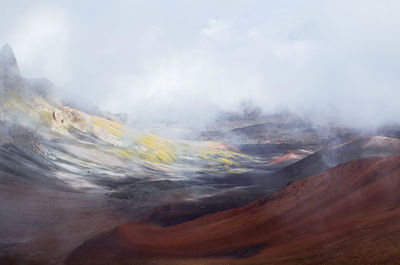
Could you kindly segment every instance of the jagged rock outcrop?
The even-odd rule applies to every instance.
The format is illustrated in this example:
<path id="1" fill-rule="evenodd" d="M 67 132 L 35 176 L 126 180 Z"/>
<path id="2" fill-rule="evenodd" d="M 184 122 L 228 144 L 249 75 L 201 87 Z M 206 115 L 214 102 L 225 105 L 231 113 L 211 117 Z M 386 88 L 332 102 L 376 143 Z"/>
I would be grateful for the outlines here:
<path id="1" fill-rule="evenodd" d="M 0 51 L 0 86 L 1 90 L 6 91 L 9 89 L 21 89 L 23 86 L 23 80 L 20 74 L 16 59 L 12 50 L 9 44 L 5 44 Z"/>
<path id="2" fill-rule="evenodd" d="M 89 132 L 92 131 L 92 126 L 89 116 L 75 109 L 74 109 L 67 107 L 63 107 L 60 109 L 55 109 L 53 113 L 53 118 L 56 122 L 56 126 L 58 127 L 62 126 L 66 128 L 71 127 L 75 127 L 80 130 L 85 132 Z"/>
<path id="3" fill-rule="evenodd" d="M 5 75 L 5 74 L 10 75 L 20 75 L 20 74 L 15 56 L 11 47 L 9 44 L 4 44 L 0 51 L 0 70 L 1 68 L 0 74 Z"/>

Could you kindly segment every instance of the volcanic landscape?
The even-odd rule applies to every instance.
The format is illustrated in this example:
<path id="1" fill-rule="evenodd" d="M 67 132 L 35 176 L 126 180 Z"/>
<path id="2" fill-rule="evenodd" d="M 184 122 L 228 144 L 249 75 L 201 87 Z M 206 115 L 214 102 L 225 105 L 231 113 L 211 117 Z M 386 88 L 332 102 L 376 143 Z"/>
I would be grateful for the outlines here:
<path id="1" fill-rule="evenodd" d="M 56 95 L 57 87 L 45 78 L 33 79 L 22 77 L 12 47 L 6 44 L 0 49 L 0 264 L 84 265 L 151 264 L 182 265 L 199 264 L 400 264 L 400 126 L 395 124 L 364 129 L 327 122 L 319 122 L 285 111 L 269 114 L 258 114 L 250 108 L 243 112 L 221 112 L 214 123 L 202 131 L 163 124 L 144 130 L 137 129 L 124 114 L 115 114 L 65 100 Z M 179 133 L 179 138 L 167 137 L 172 132 Z"/>

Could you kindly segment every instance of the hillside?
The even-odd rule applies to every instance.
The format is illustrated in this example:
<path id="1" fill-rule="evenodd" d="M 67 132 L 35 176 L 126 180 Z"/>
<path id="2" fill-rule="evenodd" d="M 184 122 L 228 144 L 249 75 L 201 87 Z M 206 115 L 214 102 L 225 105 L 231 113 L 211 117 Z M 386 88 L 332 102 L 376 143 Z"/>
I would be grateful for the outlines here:
<path id="1" fill-rule="evenodd" d="M 185 223 L 165 228 L 141 223 L 128 223 L 119 227 L 111 232 L 95 238 L 87 242 L 68 257 L 67 264 L 230 264 L 397 264 L 399 255 L 400 213 L 399 206 L 400 196 L 398 192 L 400 185 L 400 157 L 397 155 L 384 158 L 367 158 L 342 164 L 315 176 L 295 182 L 267 197 L 244 207 L 210 215 Z"/>
<path id="2" fill-rule="evenodd" d="M 239 207 L 270 194 L 290 183 L 296 180 L 302 179 L 319 173 L 338 164 L 347 162 L 365 157 L 384 156 L 396 154 L 400 154 L 400 140 L 386 137 L 376 136 L 360 136 L 322 150 L 312 153 L 305 150 L 296 150 L 272 160 L 266 164 L 272 169 L 277 168 L 276 172 L 254 170 L 250 172 L 245 172 L 233 175 L 229 174 L 222 178 L 218 178 L 220 183 L 236 181 L 245 187 L 241 188 L 237 188 L 218 193 L 195 200 L 181 200 L 170 202 L 154 210 L 146 219 L 146 221 L 165 226 L 177 224 L 200 217 L 207 214 L 229 209 Z"/>
<path id="3" fill-rule="evenodd" d="M 386 156 L 400 153 L 400 140 L 392 138 L 380 136 L 361 136 L 352 138 L 340 143 L 313 153 L 306 157 L 279 170 L 268 177 L 270 179 L 281 179 L 291 181 L 311 176 L 342 163 L 366 157 L 381 156 Z"/>
<path id="4" fill-rule="evenodd" d="M 315 254 L 314 246 L 328 242 L 327 249 L 331 246 L 331 236 L 352 242 L 352 237 L 344 238 L 343 233 L 355 233 L 354 238 L 366 236 L 357 232 L 369 223 L 381 227 L 378 219 L 388 225 L 378 231 L 372 231 L 375 240 L 386 231 L 396 232 L 396 226 L 385 218 L 395 218 L 385 211 L 390 203 L 397 207 L 393 193 L 379 193 L 386 182 L 372 182 L 373 175 L 389 181 L 396 187 L 397 181 L 386 170 L 397 172 L 396 158 L 377 158 L 400 153 L 400 140 L 381 136 L 364 136 L 353 131 L 340 129 L 325 137 L 307 121 L 298 121 L 298 117 L 273 116 L 251 121 L 248 126 L 262 122 L 264 126 L 249 127 L 246 137 L 242 137 L 240 130 L 233 135 L 229 122 L 216 130 L 226 127 L 229 133 L 205 140 L 200 131 L 188 138 L 171 140 L 136 128 L 129 123 L 124 115 L 110 113 L 94 106 L 64 101 L 57 96 L 57 87 L 46 78 L 26 78 L 22 76 L 10 45 L 5 45 L 0 51 L 0 225 L 0 263 L 13 264 L 62 264 L 65 259 L 70 264 L 152 264 L 159 262 L 163 264 L 265 264 L 265 260 L 293 263 L 296 258 L 304 264 L 307 259 L 319 261 L 314 255 L 340 260 L 333 251 Z M 333 207 L 330 203 L 340 203 L 347 197 L 351 198 L 346 202 L 355 213 L 345 214 Z M 360 201 L 371 195 L 362 193 L 367 186 L 372 190 L 371 209 Z M 248 122 L 242 119 L 232 122 L 241 128 Z M 358 249 L 350 249 L 346 258 L 358 255 Z M 332 225 L 333 216 L 338 216 L 340 221 Z M 389 261 L 394 249 L 387 256 L 380 255 Z M 334 241 L 335 246 L 342 247 L 341 242 Z M 258 142 L 262 137 L 272 140 Z M 303 237 L 317 232 L 315 237 Z M 321 211 L 317 219 L 312 216 Z M 321 131 L 334 129 L 328 126 Z M 358 161 L 362 157 L 374 157 Z"/>
<path id="5" fill-rule="evenodd" d="M 251 157 L 231 150 L 218 143 L 214 146 L 203 142 L 175 141 L 135 129 L 122 122 L 118 115 L 114 115 L 100 110 L 89 112 L 79 109 L 57 97 L 57 87 L 45 78 L 29 79 L 22 76 L 10 45 L 4 45 L 0 51 L 0 199 L 0 228 L 0 256 L 16 255 L 42 261 L 60 263 L 66 255 L 84 241 L 96 234 L 106 231 L 128 220 L 138 220 L 145 217 L 150 210 L 173 198 L 180 196 L 203 196 L 213 192 L 228 188 L 210 183 L 204 186 L 200 177 L 206 174 L 235 174 L 249 170 L 248 162 L 255 163 Z"/>

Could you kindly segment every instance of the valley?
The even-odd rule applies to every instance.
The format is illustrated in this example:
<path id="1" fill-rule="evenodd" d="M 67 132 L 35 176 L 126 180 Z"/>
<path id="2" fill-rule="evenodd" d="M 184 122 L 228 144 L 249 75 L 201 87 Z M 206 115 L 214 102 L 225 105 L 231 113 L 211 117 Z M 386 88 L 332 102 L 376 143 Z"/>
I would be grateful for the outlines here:
<path id="1" fill-rule="evenodd" d="M 393 126 L 365 129 L 331 123 L 317 123 L 295 114 L 287 112 L 245 118 L 236 113 L 223 113 L 215 123 L 200 131 L 186 130 L 184 137 L 163 137 L 174 132 L 171 125 L 151 130 L 140 130 L 128 122 L 123 114 L 114 114 L 89 107 L 84 110 L 59 98 L 55 93 L 56 87 L 46 79 L 29 79 L 22 76 L 11 47 L 5 44 L 0 53 L 0 264 L 63 264 L 67 265 L 90 264 L 183 264 L 355 264 L 370 261 L 376 264 L 394 264 L 399 254 L 399 198 L 396 192 L 399 186 L 399 164 L 400 144 L 398 127 Z"/>

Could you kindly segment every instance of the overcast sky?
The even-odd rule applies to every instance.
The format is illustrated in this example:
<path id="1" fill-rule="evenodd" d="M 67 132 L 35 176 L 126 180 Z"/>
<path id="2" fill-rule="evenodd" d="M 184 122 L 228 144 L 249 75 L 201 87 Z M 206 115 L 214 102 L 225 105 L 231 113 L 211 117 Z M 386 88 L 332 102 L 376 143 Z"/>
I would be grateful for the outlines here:
<path id="1" fill-rule="evenodd" d="M 0 44 L 9 43 L 13 48 L 22 73 L 28 77 L 48 77 L 67 95 L 92 101 L 103 109 L 151 119 L 169 116 L 193 120 L 206 119 L 218 109 L 234 109 L 241 101 L 250 99 L 267 111 L 283 108 L 336 116 L 348 121 L 359 123 L 370 123 L 400 120 L 400 1 L 337 0 L 327 1 L 208 0 L 188 1 L 151 0 L 133 1 L 36 1 L 0 0 Z"/>

